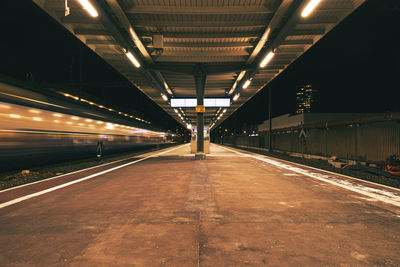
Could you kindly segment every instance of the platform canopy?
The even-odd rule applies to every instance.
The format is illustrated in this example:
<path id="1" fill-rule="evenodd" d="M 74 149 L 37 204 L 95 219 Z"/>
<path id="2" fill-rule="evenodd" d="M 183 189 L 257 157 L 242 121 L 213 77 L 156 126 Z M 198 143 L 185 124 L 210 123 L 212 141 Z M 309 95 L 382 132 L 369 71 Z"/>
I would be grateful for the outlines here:
<path id="1" fill-rule="evenodd" d="M 364 0 L 230 0 L 223 1 L 173 0 L 33 0 L 38 5 L 107 62 L 111 65 L 185 127 L 189 123 L 194 125 L 196 121 L 195 108 L 184 108 L 174 111 L 169 102 L 171 98 L 196 98 L 196 75 L 202 75 L 206 77 L 204 98 L 230 97 L 232 101 L 231 107 L 226 110 L 218 108 L 207 108 L 204 115 L 204 122 L 213 128 L 218 125 L 271 81 L 347 16 L 362 4 Z M 310 3 L 316 5 L 314 10 L 307 16 L 302 16 Z M 85 3 L 92 5 L 84 8 Z"/>

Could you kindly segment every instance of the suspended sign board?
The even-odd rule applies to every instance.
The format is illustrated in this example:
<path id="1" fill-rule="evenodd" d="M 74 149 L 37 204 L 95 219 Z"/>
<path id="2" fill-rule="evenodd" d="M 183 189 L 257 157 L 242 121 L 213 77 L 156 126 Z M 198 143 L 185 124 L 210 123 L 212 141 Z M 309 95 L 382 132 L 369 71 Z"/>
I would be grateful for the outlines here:
<path id="1" fill-rule="evenodd" d="M 171 107 L 175 108 L 180 107 L 196 107 L 197 105 L 197 99 L 195 98 L 171 98 Z M 230 107 L 231 99 L 229 98 L 205 98 L 204 101 L 204 106 L 207 107 Z"/>

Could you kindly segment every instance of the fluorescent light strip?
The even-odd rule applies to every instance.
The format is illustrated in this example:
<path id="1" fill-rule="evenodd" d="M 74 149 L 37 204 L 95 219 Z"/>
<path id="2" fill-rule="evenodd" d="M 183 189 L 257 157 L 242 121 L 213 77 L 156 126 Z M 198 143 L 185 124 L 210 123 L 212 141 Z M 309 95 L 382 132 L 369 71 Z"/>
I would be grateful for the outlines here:
<path id="1" fill-rule="evenodd" d="M 96 9 L 93 6 L 88 0 L 78 0 L 81 5 L 82 5 L 83 9 L 84 9 L 93 17 L 98 17 L 98 13 Z"/>
<path id="2" fill-rule="evenodd" d="M 264 58 L 260 64 L 260 67 L 263 68 L 268 64 L 273 57 L 274 55 L 274 51 L 273 53 L 272 51 L 268 53 Z"/>
<path id="3" fill-rule="evenodd" d="M 136 66 L 134 67 L 140 68 L 141 66 L 141 65 L 137 59 L 133 56 L 131 52 L 127 52 L 126 55 L 131 62 Z"/>
<path id="4" fill-rule="evenodd" d="M 320 0 L 310 0 L 310 1 L 307 5 L 303 10 L 301 14 L 302 17 L 306 17 L 310 15 L 315 8 L 320 2 Z"/>
<path id="5" fill-rule="evenodd" d="M 251 84 L 251 80 L 249 79 L 247 80 L 246 81 L 243 85 L 242 88 L 245 89 Z"/>

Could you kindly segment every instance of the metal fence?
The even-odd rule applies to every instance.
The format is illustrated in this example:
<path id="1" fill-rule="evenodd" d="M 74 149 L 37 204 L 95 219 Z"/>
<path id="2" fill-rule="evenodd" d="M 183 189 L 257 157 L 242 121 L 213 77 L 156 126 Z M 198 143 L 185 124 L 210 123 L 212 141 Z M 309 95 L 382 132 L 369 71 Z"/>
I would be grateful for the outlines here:
<path id="1" fill-rule="evenodd" d="M 310 128 L 299 128 L 284 130 L 274 130 L 272 136 L 272 148 L 276 150 L 324 156 L 328 157 L 335 156 L 344 159 L 368 162 L 379 162 L 383 161 L 389 156 L 395 154 L 400 155 L 400 122 L 397 120 L 388 121 L 363 124 L 351 124 L 332 127 Z M 255 136 L 244 135 L 226 136 L 218 140 L 220 143 L 238 146 L 243 146 L 268 148 L 268 132 L 263 132 Z"/>

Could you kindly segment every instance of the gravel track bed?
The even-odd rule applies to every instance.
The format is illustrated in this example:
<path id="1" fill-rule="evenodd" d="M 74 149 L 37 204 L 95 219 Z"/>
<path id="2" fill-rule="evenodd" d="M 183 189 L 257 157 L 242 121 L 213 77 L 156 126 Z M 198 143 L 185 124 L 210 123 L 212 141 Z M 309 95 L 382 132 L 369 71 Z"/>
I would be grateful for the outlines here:
<path id="1" fill-rule="evenodd" d="M 263 155 L 285 160 L 317 168 L 337 173 L 372 182 L 397 188 L 400 188 L 400 178 L 392 178 L 381 176 L 366 172 L 362 171 L 350 170 L 338 168 L 334 167 L 325 160 L 315 159 L 309 159 L 297 157 L 275 152 L 270 152 L 257 149 L 248 148 L 231 146 L 232 145 L 226 145 L 224 146 L 232 147 L 244 150 Z"/>

